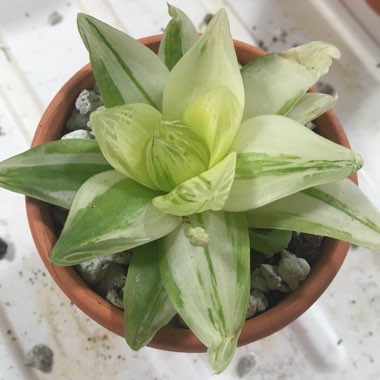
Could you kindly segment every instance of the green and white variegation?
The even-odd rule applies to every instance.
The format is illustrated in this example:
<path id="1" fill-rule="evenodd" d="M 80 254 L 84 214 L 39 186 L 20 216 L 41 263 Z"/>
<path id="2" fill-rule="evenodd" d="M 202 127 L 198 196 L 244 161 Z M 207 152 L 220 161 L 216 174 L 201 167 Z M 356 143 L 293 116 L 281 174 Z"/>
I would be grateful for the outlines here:
<path id="1" fill-rule="evenodd" d="M 232 211 L 243 211 L 259 207 L 306 188 L 344 178 L 362 167 L 362 159 L 350 150 L 332 142 L 316 134 L 295 121 L 283 116 L 275 115 L 264 115 L 250 119 L 243 123 L 231 147 L 231 151 L 237 151 L 237 157 L 235 177 L 229 196 L 223 210 Z"/>
<path id="2" fill-rule="evenodd" d="M 222 209 L 229 194 L 234 179 L 236 160 L 236 155 L 234 152 L 229 154 L 226 158 L 212 168 L 193 178 L 186 181 L 167 194 L 157 197 L 153 199 L 153 205 L 159 209 L 166 213 L 180 216 L 184 216 L 209 210 L 217 211 Z"/>
<path id="3" fill-rule="evenodd" d="M 161 119 L 161 114 L 154 107 L 144 104 L 138 103 L 119 106 L 108 109 L 103 108 L 92 113 L 90 119 L 90 124 L 96 136 L 103 154 L 111 165 L 118 171 L 127 176 L 152 189 L 159 189 L 152 180 L 147 169 L 146 154 L 146 150 L 155 128 Z"/>
<path id="4" fill-rule="evenodd" d="M 102 155 L 96 140 L 70 140 L 50 142 L 27 151 L 4 161 L 0 163 L 0 186 L 13 191 L 20 193 L 69 209 L 78 190 L 83 183 L 94 175 L 111 169 L 111 167 Z"/>
<path id="5" fill-rule="evenodd" d="M 380 214 L 366 197 L 354 183 L 347 179 L 338 181 L 307 189 L 264 206 L 247 212 L 248 223 L 250 227 L 285 229 L 331 237 L 380 251 Z"/>
<path id="6" fill-rule="evenodd" d="M 163 90 L 169 71 L 163 62 L 152 51 L 129 36 L 86 14 L 78 14 L 77 23 L 83 41 L 89 53 L 93 71 L 105 105 L 109 107 L 131 103 L 146 103 L 158 109 L 162 109 L 162 98 Z"/>
<path id="7" fill-rule="evenodd" d="M 187 107 L 193 100 L 216 87 L 221 86 L 226 86 L 236 97 L 239 105 L 243 110 L 244 106 L 244 89 L 236 56 L 230 32 L 227 16 L 225 10 L 221 10 L 216 13 L 205 32 L 192 47 L 182 58 L 170 73 L 166 83 L 163 98 L 163 114 L 167 117 L 171 119 L 183 120 L 183 116 Z"/>
<path id="8" fill-rule="evenodd" d="M 159 265 L 159 256 L 157 252 L 157 242 L 153 242 L 135 248 L 132 257 L 128 270 L 124 291 L 124 305 L 125 337 L 127 342 L 132 349 L 138 350 L 148 344 L 158 330 L 169 322 L 175 315 L 176 311 L 171 302 L 161 280 Z"/>
<path id="9" fill-rule="evenodd" d="M 286 116 L 304 125 L 318 117 L 323 114 L 335 105 L 337 101 L 337 97 L 326 94 L 318 93 L 306 93 L 301 99 L 290 111 Z"/>
<path id="10" fill-rule="evenodd" d="M 171 232 L 180 222 L 179 218 L 164 213 L 152 206 L 151 201 L 158 193 L 143 186 L 115 171 L 111 170 L 94 176 L 85 182 L 79 190 L 75 198 L 63 230 L 51 254 L 50 260 L 55 264 L 64 265 L 74 265 L 93 258 L 123 251 L 155 240 Z"/>
<path id="11" fill-rule="evenodd" d="M 175 66 L 182 57 L 195 43 L 199 38 L 197 30 L 195 26 L 184 12 L 170 4 L 168 4 L 168 10 L 169 14 L 172 18 L 165 29 L 164 34 L 159 47 L 158 55 L 168 68 L 170 70 Z"/>
<path id="12" fill-rule="evenodd" d="M 317 41 L 296 47 L 280 53 L 272 53 L 261 57 L 244 66 L 241 72 L 243 80 L 246 100 L 243 121 L 253 117 L 266 114 L 273 114 L 286 115 L 295 105 L 312 85 L 322 76 L 326 74 L 332 62 L 332 59 L 337 59 L 341 56 L 339 50 L 333 45 L 326 42 Z"/>
<path id="13" fill-rule="evenodd" d="M 244 213 L 206 212 L 195 215 L 160 241 L 160 264 L 162 281 L 172 302 L 185 322 L 198 337 L 208 348 L 208 358 L 215 371 L 220 373 L 228 365 L 236 348 L 237 340 L 244 323 L 246 315 L 250 285 L 249 254 L 250 256 L 248 231 Z M 205 247 L 193 245 L 186 233 L 186 227 L 187 223 L 203 226 L 209 235 L 209 243 Z"/>

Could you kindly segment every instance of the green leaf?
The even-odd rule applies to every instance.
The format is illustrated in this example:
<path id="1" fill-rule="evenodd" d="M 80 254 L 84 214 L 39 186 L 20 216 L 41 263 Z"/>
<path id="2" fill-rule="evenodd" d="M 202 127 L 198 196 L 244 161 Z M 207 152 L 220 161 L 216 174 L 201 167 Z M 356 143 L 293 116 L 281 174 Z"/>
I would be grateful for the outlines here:
<path id="1" fill-rule="evenodd" d="M 194 45 L 182 58 L 173 69 L 170 73 L 166 83 L 163 98 L 163 114 L 170 119 L 183 120 L 183 116 L 186 109 L 192 101 L 215 87 L 222 86 L 227 87 L 236 97 L 242 110 L 244 107 L 244 89 L 230 31 L 226 12 L 222 9 L 216 13 L 205 32 Z"/>
<path id="2" fill-rule="evenodd" d="M 242 110 L 236 97 L 228 88 L 222 86 L 218 86 L 193 100 L 186 110 L 184 116 L 184 122 L 190 126 L 206 143 L 211 153 L 210 167 L 214 166 L 218 162 L 225 157 L 234 138 L 239 128 L 242 116 Z"/>
<path id="3" fill-rule="evenodd" d="M 185 322 L 199 339 L 208 347 L 208 358 L 214 370 L 220 372 L 227 367 L 233 355 L 239 335 L 245 321 L 250 287 L 249 241 L 247 225 L 243 213 L 212 212 L 208 211 L 191 217 L 170 234 L 159 241 L 160 265 L 162 281 L 173 304 Z M 187 234 L 186 224 L 203 226 L 209 237 L 209 243 L 205 246 L 193 246 Z"/>
<path id="4" fill-rule="evenodd" d="M 216 211 L 222 209 L 229 195 L 232 183 L 234 179 L 236 160 L 236 153 L 231 153 L 222 161 L 209 170 L 204 172 L 200 175 L 189 180 L 181 184 L 169 193 L 165 195 L 157 197 L 153 200 L 153 205 L 162 211 L 169 214 L 183 216 L 201 212 L 207 210 L 212 210 Z"/>
<path id="5" fill-rule="evenodd" d="M 247 212 L 249 227 L 284 229 L 313 234 L 332 237 L 375 250 L 380 252 L 380 214 L 355 184 L 347 179 L 308 189 L 259 208 Z"/>
<path id="6" fill-rule="evenodd" d="M 272 255 L 279 252 L 285 250 L 288 246 L 292 237 L 292 231 L 285 230 L 265 229 L 256 229 L 249 229 L 250 245 L 251 249 L 255 249 L 255 250 L 268 255 Z"/>
<path id="7" fill-rule="evenodd" d="M 317 93 L 306 93 L 294 107 L 290 111 L 286 116 L 304 125 L 318 117 L 324 113 L 335 105 L 337 101 L 337 97 L 332 96 L 327 94 Z"/>
<path id="8" fill-rule="evenodd" d="M 198 33 L 196 28 L 186 14 L 179 9 L 169 4 L 168 5 L 168 10 L 169 14 L 172 18 L 165 29 L 164 34 L 159 47 L 158 55 L 163 62 L 165 63 L 169 70 L 171 70 L 188 50 L 192 47 L 199 38 Z"/>
<path id="9" fill-rule="evenodd" d="M 317 41 L 296 47 L 280 53 L 274 53 L 263 56 L 251 62 L 242 69 L 241 73 L 243 80 L 246 98 L 243 121 L 253 117 L 266 114 L 273 114 L 286 115 L 301 98 L 312 85 L 322 76 L 326 74 L 332 62 L 332 58 L 337 59 L 341 56 L 338 50 L 334 45 L 326 42 Z"/>
<path id="10" fill-rule="evenodd" d="M 224 209 L 228 211 L 244 211 L 259 207 L 278 199 L 312 186 L 335 181 L 346 177 L 362 167 L 362 159 L 350 150 L 326 139 L 316 134 L 295 121 L 283 116 L 275 115 L 265 115 L 253 118 L 243 123 L 231 147 L 231 151 L 237 151 L 236 172 L 230 195 L 225 205 Z"/>
<path id="11" fill-rule="evenodd" d="M 164 214 L 152 206 L 151 200 L 159 194 L 112 170 L 95 176 L 86 181 L 79 190 L 75 198 L 63 230 L 51 254 L 50 261 L 59 265 L 74 265 L 100 256 L 104 256 L 123 251 L 156 240 L 172 231 L 179 223 L 179 218 Z"/>
<path id="12" fill-rule="evenodd" d="M 0 163 L 0 186 L 12 191 L 23 194 L 69 209 L 77 191 L 84 182 L 94 175 L 112 169 L 103 156 L 96 141 L 75 139 L 72 140 L 63 140 L 51 142 L 38 146 L 18 155 L 10 158 Z"/>
<path id="13" fill-rule="evenodd" d="M 146 151 L 146 158 L 148 171 L 150 176 L 157 187 L 162 190 L 169 192 L 178 185 L 208 169 L 209 157 L 208 151 L 198 136 L 185 124 L 179 121 L 162 120 L 156 127 Z"/>
<path id="14" fill-rule="evenodd" d="M 159 267 L 159 259 L 157 241 L 134 248 L 132 259 L 129 266 L 124 291 L 124 324 L 125 338 L 129 346 L 134 350 L 138 350 L 148 344 L 158 330 L 169 322 L 174 316 L 176 312 L 162 284 Z"/>
<path id="15" fill-rule="evenodd" d="M 152 189 L 158 189 L 150 177 L 148 172 L 146 160 L 146 150 L 155 128 L 161 119 L 161 114 L 154 107 L 140 103 L 124 105 L 108 109 L 103 109 L 93 112 L 90 117 L 90 124 L 95 134 L 102 152 L 112 167 L 121 173 Z"/>
<path id="16" fill-rule="evenodd" d="M 162 96 L 164 87 L 169 71 L 159 58 L 149 49 L 131 37 L 88 15 L 79 13 L 77 18 L 78 28 L 83 41 L 89 53 L 93 71 L 106 108 L 123 104 L 134 103 L 146 103 L 158 109 L 162 108 Z"/>

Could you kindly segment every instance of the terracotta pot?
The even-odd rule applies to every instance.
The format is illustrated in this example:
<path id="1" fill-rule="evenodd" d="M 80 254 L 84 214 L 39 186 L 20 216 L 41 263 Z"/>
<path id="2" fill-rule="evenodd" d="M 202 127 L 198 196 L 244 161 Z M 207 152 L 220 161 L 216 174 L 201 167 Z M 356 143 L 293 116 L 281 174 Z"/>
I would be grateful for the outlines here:
<path id="1" fill-rule="evenodd" d="M 379 15 L 380 15 L 380 0 L 366 0 L 369 6 Z"/>
<path id="2" fill-rule="evenodd" d="M 39 253 L 46 267 L 59 286 L 76 305 L 90 317 L 108 329 L 123 337 L 123 312 L 112 305 L 89 288 L 72 268 L 56 266 L 49 262 L 48 258 L 57 238 L 52 218 L 50 206 L 43 202 L 27 197 L 26 202 L 27 213 L 32 234 Z M 293 321 L 308 309 L 322 294 L 336 275 L 346 256 L 350 244 L 332 239 L 325 239 L 320 257 L 303 285 L 278 304 L 262 314 L 247 321 L 239 339 L 239 345 L 244 345 L 265 337 L 277 331 Z M 91 88 L 95 82 L 90 65 L 87 65 L 70 79 L 57 94 L 45 112 L 37 129 L 32 145 L 34 146 L 59 138 L 62 129 L 71 112 L 76 98 L 82 90 Z M 165 327 L 160 330 L 148 346 L 167 350 L 187 352 L 200 352 L 205 351 L 205 347 L 193 334 L 190 330 Z M 316 121 L 318 133 L 331 140 L 348 147 L 348 140 L 333 111 L 329 111 Z M 239 62 L 243 64 L 266 53 L 263 50 L 235 40 L 235 46 Z M 153 36 L 140 40 L 154 51 L 157 51 L 161 36 Z"/>

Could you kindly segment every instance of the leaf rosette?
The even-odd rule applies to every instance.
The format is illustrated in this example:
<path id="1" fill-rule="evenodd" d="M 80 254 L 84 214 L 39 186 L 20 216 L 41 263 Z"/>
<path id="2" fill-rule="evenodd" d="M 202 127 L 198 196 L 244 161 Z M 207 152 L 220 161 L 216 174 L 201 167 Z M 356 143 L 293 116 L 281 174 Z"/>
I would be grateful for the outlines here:
<path id="1" fill-rule="evenodd" d="M 335 105 L 336 98 L 307 91 L 328 70 L 333 60 L 339 58 L 339 50 L 329 43 L 317 41 L 282 52 L 262 56 L 240 69 L 234 48 L 226 11 L 217 12 L 201 37 L 189 19 L 181 10 L 169 5 L 169 13 L 172 17 L 166 29 L 157 55 L 129 36 L 86 14 L 78 14 L 78 28 L 90 56 L 92 66 L 105 106 L 91 114 L 90 125 L 96 137 L 95 141 L 57 141 L 30 150 L 0 163 L 0 186 L 70 209 L 64 228 L 49 259 L 57 265 L 74 265 L 84 261 L 130 249 L 134 251 L 128 272 L 124 294 L 126 341 L 135 350 L 149 343 L 155 333 L 177 313 L 207 347 L 209 361 L 216 372 L 222 372 L 231 360 L 246 317 L 250 288 L 250 246 L 270 255 L 287 247 L 291 231 L 323 234 L 380 251 L 380 215 L 356 186 L 345 178 L 362 167 L 361 157 L 350 150 L 325 139 L 303 126 Z"/>

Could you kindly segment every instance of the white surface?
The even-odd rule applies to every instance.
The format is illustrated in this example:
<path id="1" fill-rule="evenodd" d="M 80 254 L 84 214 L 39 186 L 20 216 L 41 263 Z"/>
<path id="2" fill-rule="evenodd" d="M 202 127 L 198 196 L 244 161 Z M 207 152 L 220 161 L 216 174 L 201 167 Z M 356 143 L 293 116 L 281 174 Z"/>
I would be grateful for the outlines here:
<path id="1" fill-rule="evenodd" d="M 91 321 L 71 304 L 46 273 L 31 239 L 25 216 L 23 197 L 0 189 L 0 236 L 10 244 L 10 253 L 0 263 L 0 379 L 161 379 L 237 379 L 236 362 L 247 353 L 254 353 L 258 363 L 245 378 L 259 380 L 286 379 L 336 379 L 348 380 L 380 378 L 380 358 L 378 352 L 380 329 L 380 289 L 378 284 L 380 255 L 361 249 L 353 249 L 333 284 L 317 303 L 317 310 L 306 314 L 293 325 L 270 337 L 239 349 L 233 363 L 222 376 L 212 376 L 203 354 L 186 354 L 172 353 L 146 348 L 137 353 L 129 349 L 123 340 Z M 0 160 L 27 149 L 42 111 L 62 84 L 89 60 L 75 27 L 75 16 L 78 11 L 87 12 L 125 30 L 135 37 L 159 33 L 168 21 L 165 1 L 87 0 L 60 1 L 56 0 L 13 0 L 9 2 L 2 0 L 0 6 Z M 205 14 L 224 6 L 229 10 L 234 38 L 263 44 L 270 50 L 279 50 L 314 39 L 323 39 L 336 43 L 342 52 L 342 57 L 325 80 L 338 90 L 339 100 L 336 111 L 348 134 L 353 147 L 365 160 L 361 186 L 370 198 L 380 207 L 379 145 L 380 141 L 380 85 L 378 81 L 380 57 L 364 32 L 350 34 L 361 28 L 354 19 L 336 10 L 342 6 L 340 0 L 295 2 L 290 0 L 193 0 L 172 0 L 173 4 L 185 10 L 200 28 Z M 23 366 L 23 353 L 37 343 L 47 343 L 55 353 L 53 372 L 47 375 Z M 47 21 L 52 11 L 58 11 L 63 17 L 62 23 L 52 26 Z M 359 57 L 355 48 L 362 44 L 361 50 L 370 60 Z"/>

